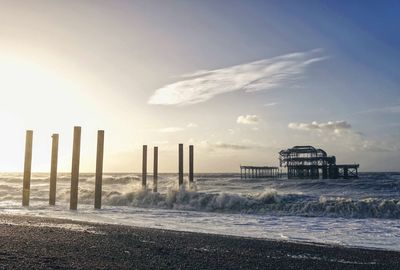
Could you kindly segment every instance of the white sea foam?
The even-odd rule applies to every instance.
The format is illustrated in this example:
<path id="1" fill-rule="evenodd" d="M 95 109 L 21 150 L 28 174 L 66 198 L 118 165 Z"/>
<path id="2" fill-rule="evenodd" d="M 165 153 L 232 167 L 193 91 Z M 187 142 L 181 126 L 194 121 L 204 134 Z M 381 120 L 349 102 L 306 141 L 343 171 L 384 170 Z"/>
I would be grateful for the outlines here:
<path id="1" fill-rule="evenodd" d="M 57 207 L 48 207 L 48 174 L 33 174 L 31 186 L 31 208 L 21 208 L 22 179 L 20 174 L 0 174 L 0 212 L 14 214 L 33 215 L 99 222 L 152 227 L 159 228 L 213 233 L 230 234 L 243 236 L 341 244 L 400 250 L 400 204 L 399 200 L 400 180 L 397 174 L 375 174 L 365 175 L 356 180 L 310 180 L 260 179 L 240 180 L 237 175 L 211 174 L 197 176 L 196 184 L 189 188 L 176 188 L 176 175 L 159 175 L 159 193 L 152 193 L 150 185 L 148 190 L 142 190 L 140 176 L 129 174 L 105 174 L 103 180 L 103 211 L 92 211 L 94 199 L 94 178 L 92 174 L 81 174 L 79 186 L 79 212 L 67 211 L 70 193 L 70 177 L 66 174 L 59 175 L 57 186 Z M 149 177 L 149 183 L 153 180 Z"/>

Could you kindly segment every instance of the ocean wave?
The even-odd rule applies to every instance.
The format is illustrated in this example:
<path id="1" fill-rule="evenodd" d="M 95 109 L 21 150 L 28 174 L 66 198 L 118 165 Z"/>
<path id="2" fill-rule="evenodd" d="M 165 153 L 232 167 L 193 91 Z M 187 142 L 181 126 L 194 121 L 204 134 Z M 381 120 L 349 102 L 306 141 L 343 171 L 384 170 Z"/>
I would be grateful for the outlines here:
<path id="1" fill-rule="evenodd" d="M 319 217 L 400 219 L 400 173 L 373 173 L 365 175 L 358 179 L 242 179 L 224 174 L 209 174 L 201 175 L 196 178 L 196 184 L 189 188 L 177 190 L 177 178 L 175 174 L 163 174 L 159 176 L 159 193 L 154 193 L 150 190 L 142 191 L 141 174 L 114 174 L 108 173 L 103 175 L 103 204 L 115 206 L 131 206 L 135 207 L 230 213 L 237 213 L 261 215 L 285 215 Z M 0 201 L 21 201 L 22 193 L 22 174 L 0 174 Z M 81 174 L 79 182 L 79 204 L 86 204 L 93 205 L 95 181 L 94 174 Z M 48 201 L 49 180 L 47 174 L 35 174 L 31 182 L 31 200 Z M 57 186 L 57 201 L 68 203 L 70 198 L 70 174 L 65 173 L 58 175 Z M 149 187 L 153 186 L 150 174 L 148 180 Z"/>
<path id="2" fill-rule="evenodd" d="M 114 192 L 108 194 L 104 194 L 103 198 L 104 204 L 115 206 L 130 206 L 146 208 L 156 208 L 197 211 L 222 212 L 249 214 L 297 215 L 301 216 L 318 217 L 322 216 L 327 217 L 356 218 L 375 218 L 400 219 L 400 200 L 388 199 L 367 198 L 359 200 L 354 200 L 346 198 L 328 198 L 323 196 L 316 198 L 300 194 L 279 194 L 276 190 L 270 189 L 255 195 L 246 195 L 223 193 L 215 194 L 181 190 L 175 190 L 171 189 L 166 194 L 154 193 L 150 191 L 138 191 L 126 193 Z M 86 192 L 79 197 L 84 201 L 92 197 L 91 192 Z"/>

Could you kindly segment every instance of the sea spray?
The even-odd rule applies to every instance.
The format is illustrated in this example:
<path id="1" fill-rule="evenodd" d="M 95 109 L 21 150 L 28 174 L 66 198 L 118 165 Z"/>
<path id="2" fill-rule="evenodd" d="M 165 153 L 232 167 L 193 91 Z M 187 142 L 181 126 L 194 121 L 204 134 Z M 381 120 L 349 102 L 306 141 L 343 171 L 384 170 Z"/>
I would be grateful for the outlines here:
<path id="1" fill-rule="evenodd" d="M 260 179 L 242 180 L 233 175 L 215 174 L 208 174 L 198 177 L 196 182 L 189 186 L 185 185 L 178 189 L 176 175 L 170 175 L 160 174 L 159 179 L 159 192 L 155 193 L 151 191 L 151 185 L 144 191 L 141 186 L 140 176 L 132 174 L 105 174 L 103 178 L 103 205 L 108 206 L 124 206 L 145 208 L 183 210 L 209 212 L 286 216 L 349 218 L 367 218 L 400 219 L 400 178 L 398 173 L 386 174 L 360 174 L 364 178 L 351 180 L 337 179 Z M 3 174 L 0 178 L 0 201 L 21 202 L 21 174 Z M 46 203 L 48 199 L 48 186 L 49 178 L 47 174 L 35 174 L 32 180 L 31 193 L 31 200 Z M 94 174 L 81 174 L 79 188 L 79 204 L 93 205 L 94 199 Z M 70 181 L 70 174 L 59 174 L 57 188 L 57 203 L 69 203 Z"/>
<path id="2" fill-rule="evenodd" d="M 235 213 L 258 214 L 291 215 L 297 215 L 315 217 L 322 216 L 331 217 L 354 218 L 383 218 L 396 219 L 400 218 L 400 201 L 392 199 L 389 200 L 368 198 L 359 200 L 353 200 L 346 198 L 329 198 L 323 197 L 317 198 L 313 198 L 309 196 L 294 194 L 280 194 L 275 190 L 267 190 L 256 195 L 244 195 L 224 193 L 214 194 L 182 190 L 170 189 L 166 194 L 154 193 L 148 190 L 144 190 L 125 193 L 114 193 L 106 195 L 104 201 L 106 205 L 121 206 L 130 206 L 148 208 L 158 208 L 180 210 L 201 211 Z"/>

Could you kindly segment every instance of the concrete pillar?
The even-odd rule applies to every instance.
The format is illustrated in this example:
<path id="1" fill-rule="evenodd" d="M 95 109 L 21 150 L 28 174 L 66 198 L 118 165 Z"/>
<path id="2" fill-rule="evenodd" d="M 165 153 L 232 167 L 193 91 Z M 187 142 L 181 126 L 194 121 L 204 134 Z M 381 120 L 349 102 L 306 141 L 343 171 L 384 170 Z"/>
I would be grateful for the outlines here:
<path id="1" fill-rule="evenodd" d="M 31 130 L 27 130 L 26 132 L 25 153 L 24 167 L 23 182 L 23 192 L 22 205 L 25 206 L 29 206 L 30 194 L 30 187 L 31 173 L 32 153 L 33 135 L 33 131 Z"/>
<path id="2" fill-rule="evenodd" d="M 195 146 L 191 145 L 189 147 L 189 183 L 193 183 L 194 179 L 194 147 Z"/>
<path id="3" fill-rule="evenodd" d="M 153 164 L 153 192 L 157 192 L 158 190 L 158 148 L 156 145 L 154 148 L 154 153 L 153 157 L 154 161 Z"/>
<path id="4" fill-rule="evenodd" d="M 73 145 L 72 159 L 71 180 L 70 202 L 70 210 L 75 210 L 77 209 L 78 199 L 78 194 L 79 176 L 80 154 L 81 132 L 81 127 L 77 126 L 75 128 L 74 126 Z"/>
<path id="5" fill-rule="evenodd" d="M 95 187 L 95 197 L 94 208 L 97 209 L 101 209 L 102 191 L 102 182 L 103 168 L 104 146 L 104 130 L 99 130 L 97 136 L 97 149 L 96 166 Z"/>
<path id="6" fill-rule="evenodd" d="M 56 191 L 57 173 L 58 155 L 58 151 L 59 135 L 57 134 L 53 134 L 52 137 L 52 144 L 51 161 L 50 180 L 49 201 L 49 205 L 55 205 L 56 197 Z"/>
<path id="7" fill-rule="evenodd" d="M 143 145 L 142 165 L 142 189 L 144 189 L 145 191 L 147 184 L 147 145 Z"/>
<path id="8" fill-rule="evenodd" d="M 179 189 L 183 184 L 183 144 L 179 144 L 178 150 L 179 154 L 178 163 L 178 171 L 179 169 L 178 179 Z"/>

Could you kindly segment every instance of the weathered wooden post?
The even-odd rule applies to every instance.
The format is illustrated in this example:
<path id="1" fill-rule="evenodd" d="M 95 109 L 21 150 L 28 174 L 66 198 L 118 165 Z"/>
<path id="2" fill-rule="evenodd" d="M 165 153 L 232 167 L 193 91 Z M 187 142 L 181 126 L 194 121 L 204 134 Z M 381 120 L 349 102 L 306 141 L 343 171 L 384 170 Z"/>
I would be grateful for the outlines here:
<path id="1" fill-rule="evenodd" d="M 49 205 L 55 205 L 56 197 L 56 191 L 57 173 L 58 155 L 58 151 L 59 135 L 57 134 L 53 134 L 52 137 L 52 144 L 51 161 L 50 180 L 49 201 Z"/>
<path id="2" fill-rule="evenodd" d="M 178 159 L 179 163 L 178 165 L 179 173 L 179 189 L 183 184 L 183 144 L 179 144 L 179 161 Z"/>
<path id="3" fill-rule="evenodd" d="M 102 191 L 102 184 L 103 168 L 104 146 L 104 130 L 98 130 L 97 137 L 97 149 L 96 166 L 95 187 L 95 197 L 94 208 L 97 209 L 101 209 Z"/>
<path id="4" fill-rule="evenodd" d="M 193 145 L 189 145 L 189 184 L 193 183 L 194 177 L 194 147 Z"/>
<path id="5" fill-rule="evenodd" d="M 32 157 L 32 151 L 33 135 L 33 131 L 31 130 L 27 130 L 26 133 L 25 155 L 24 165 L 23 184 L 23 192 L 22 205 L 25 206 L 29 206 L 30 192 L 31 169 Z"/>
<path id="6" fill-rule="evenodd" d="M 157 192 L 158 186 L 158 148 L 156 145 L 154 148 L 154 153 L 153 157 L 154 161 L 153 164 L 153 192 Z"/>
<path id="7" fill-rule="evenodd" d="M 143 145 L 143 149 L 142 164 L 142 187 L 145 191 L 147 184 L 147 145 Z"/>
<path id="8" fill-rule="evenodd" d="M 81 127 L 77 126 L 74 127 L 73 144 L 72 160 L 71 179 L 70 204 L 70 210 L 75 210 L 77 209 L 78 199 L 78 193 L 79 175 L 80 153 L 81 131 Z"/>

